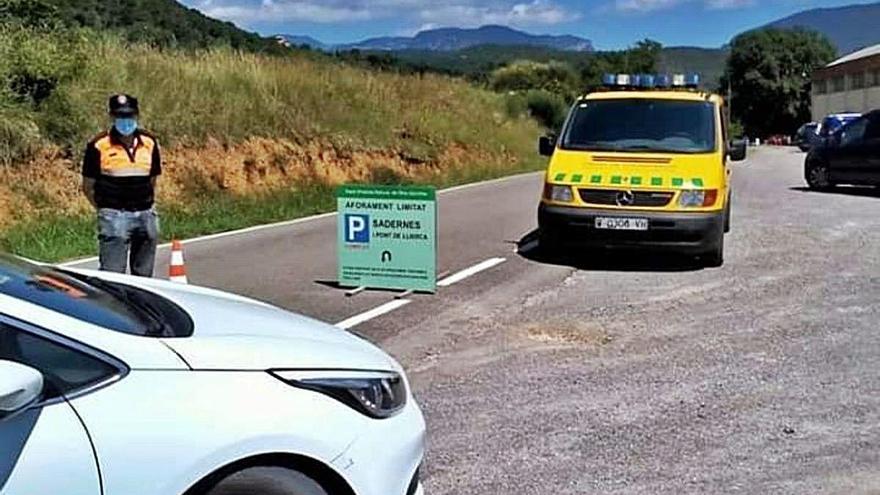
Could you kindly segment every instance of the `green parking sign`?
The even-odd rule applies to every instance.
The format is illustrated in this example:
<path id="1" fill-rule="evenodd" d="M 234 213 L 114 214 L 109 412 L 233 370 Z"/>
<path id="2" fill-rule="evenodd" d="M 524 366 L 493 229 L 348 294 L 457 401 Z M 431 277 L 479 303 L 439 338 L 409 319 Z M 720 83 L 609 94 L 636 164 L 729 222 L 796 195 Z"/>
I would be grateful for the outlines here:
<path id="1" fill-rule="evenodd" d="M 341 286 L 411 290 L 436 292 L 437 223 L 436 194 L 433 187 L 378 186 L 366 185 L 344 185 L 337 188 L 338 234 L 338 280 Z"/>

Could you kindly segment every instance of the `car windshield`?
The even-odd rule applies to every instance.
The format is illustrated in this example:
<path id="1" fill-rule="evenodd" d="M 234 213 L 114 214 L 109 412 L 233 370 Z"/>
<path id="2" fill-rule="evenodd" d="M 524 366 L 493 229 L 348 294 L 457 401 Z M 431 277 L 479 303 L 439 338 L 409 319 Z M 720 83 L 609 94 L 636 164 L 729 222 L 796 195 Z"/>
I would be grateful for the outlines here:
<path id="1" fill-rule="evenodd" d="M 823 136 L 828 136 L 841 130 L 846 125 L 858 119 L 860 115 L 839 115 L 835 116 L 828 116 L 823 122 L 820 133 Z"/>
<path id="2" fill-rule="evenodd" d="M 564 133 L 561 145 L 564 149 L 598 151 L 688 153 L 707 153 L 715 150 L 716 144 L 715 107 L 711 102 L 697 101 L 625 98 L 617 99 L 583 101 L 574 108 Z"/>
<path id="3" fill-rule="evenodd" d="M 32 263 L 0 253 L 0 294 L 8 295 L 111 330 L 134 335 L 156 337 L 184 337 L 192 334 L 193 325 L 189 316 L 179 307 L 161 296 L 128 285 L 110 282 L 99 278 Z"/>

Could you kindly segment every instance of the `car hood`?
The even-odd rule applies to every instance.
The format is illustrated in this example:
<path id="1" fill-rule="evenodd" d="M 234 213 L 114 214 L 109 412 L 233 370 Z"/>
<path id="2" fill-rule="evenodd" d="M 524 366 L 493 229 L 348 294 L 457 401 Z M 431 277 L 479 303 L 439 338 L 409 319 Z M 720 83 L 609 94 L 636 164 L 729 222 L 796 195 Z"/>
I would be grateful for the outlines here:
<path id="1" fill-rule="evenodd" d="M 367 341 L 336 327 L 270 306 L 241 300 L 233 300 L 167 288 L 160 291 L 190 314 L 194 322 L 194 334 L 188 338 L 163 339 L 194 369 L 217 369 L 260 370 L 286 368 L 325 368 L 385 370 L 398 368 L 390 357 Z"/>
<path id="2" fill-rule="evenodd" d="M 363 339 L 337 327 L 303 316 L 289 312 L 265 303 L 207 288 L 177 284 L 155 279 L 144 279 L 112 274 L 94 272 L 90 274 L 114 281 L 136 286 L 168 298 L 190 314 L 194 324 L 193 336 L 161 339 L 192 368 L 202 370 L 330 369 L 401 370 L 399 364 L 380 349 Z"/>

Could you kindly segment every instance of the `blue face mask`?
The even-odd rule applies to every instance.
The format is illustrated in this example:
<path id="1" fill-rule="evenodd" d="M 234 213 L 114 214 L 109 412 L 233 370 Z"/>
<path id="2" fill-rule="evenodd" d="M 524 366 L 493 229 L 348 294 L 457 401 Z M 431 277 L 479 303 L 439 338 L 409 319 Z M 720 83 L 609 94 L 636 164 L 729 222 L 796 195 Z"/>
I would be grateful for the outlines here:
<path id="1" fill-rule="evenodd" d="M 133 118 L 116 118 L 114 124 L 115 129 L 123 136 L 131 136 L 137 130 L 138 126 L 137 119 Z"/>

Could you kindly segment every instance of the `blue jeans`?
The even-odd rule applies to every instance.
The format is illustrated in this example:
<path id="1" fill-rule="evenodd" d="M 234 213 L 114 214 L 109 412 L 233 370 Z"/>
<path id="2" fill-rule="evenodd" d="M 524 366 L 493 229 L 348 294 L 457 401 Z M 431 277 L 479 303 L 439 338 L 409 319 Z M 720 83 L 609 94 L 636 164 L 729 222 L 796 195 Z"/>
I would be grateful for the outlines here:
<path id="1" fill-rule="evenodd" d="M 154 210 L 134 211 L 128 211 L 105 208 L 100 208 L 98 212 L 98 229 L 100 270 L 122 273 L 126 272 L 127 264 L 131 269 L 131 273 L 138 276 L 149 277 L 153 276 L 156 252 L 159 234 L 159 225 L 158 216 Z"/>

